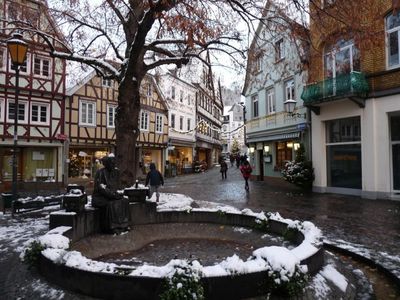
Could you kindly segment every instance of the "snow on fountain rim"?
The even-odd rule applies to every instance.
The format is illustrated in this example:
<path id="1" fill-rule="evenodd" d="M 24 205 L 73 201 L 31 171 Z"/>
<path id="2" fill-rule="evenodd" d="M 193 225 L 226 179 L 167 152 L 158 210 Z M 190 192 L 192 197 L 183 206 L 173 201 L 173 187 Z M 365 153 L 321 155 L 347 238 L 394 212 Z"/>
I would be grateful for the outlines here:
<path id="1" fill-rule="evenodd" d="M 297 228 L 304 236 L 304 240 L 300 245 L 291 250 L 280 246 L 272 246 L 264 247 L 254 250 L 251 257 L 244 261 L 235 254 L 226 258 L 218 264 L 210 266 L 202 266 L 197 260 L 190 263 L 186 260 L 174 259 L 163 266 L 154 266 L 145 264 L 134 269 L 130 266 L 102 262 L 89 259 L 77 251 L 68 251 L 69 239 L 62 234 L 71 227 L 64 226 L 58 227 L 39 237 L 39 241 L 47 247 L 41 253 L 47 258 L 58 264 L 64 264 L 69 267 L 92 272 L 114 273 L 118 269 L 132 270 L 128 276 L 138 276 L 159 278 L 170 277 L 175 273 L 177 267 L 189 267 L 201 277 L 215 277 L 266 271 L 280 271 L 281 280 L 288 281 L 295 271 L 295 267 L 300 265 L 301 261 L 313 255 L 318 251 L 321 244 L 322 233 L 314 224 L 308 221 L 301 221 L 282 218 L 279 213 L 268 213 L 268 217 L 264 212 L 256 213 L 249 209 L 239 210 L 230 206 L 222 206 L 212 202 L 196 201 L 197 204 L 203 204 L 201 208 L 193 208 L 189 205 L 194 201 L 189 197 L 179 194 L 167 194 L 163 193 L 157 211 L 220 212 L 232 214 L 246 215 L 255 217 L 256 222 L 271 220 L 282 222 L 287 224 L 289 228 Z M 307 266 L 301 266 L 303 271 L 307 271 Z"/>

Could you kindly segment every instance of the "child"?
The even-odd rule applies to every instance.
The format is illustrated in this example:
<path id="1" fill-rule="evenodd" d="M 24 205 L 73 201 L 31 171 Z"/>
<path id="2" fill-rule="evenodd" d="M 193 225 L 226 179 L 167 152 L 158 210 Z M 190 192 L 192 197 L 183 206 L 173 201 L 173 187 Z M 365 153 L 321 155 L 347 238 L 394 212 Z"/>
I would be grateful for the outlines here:
<path id="1" fill-rule="evenodd" d="M 147 175 L 145 184 L 147 187 L 150 183 L 149 199 L 151 198 L 154 192 L 156 192 L 156 202 L 159 202 L 159 195 L 160 197 L 159 189 L 160 185 L 164 185 L 164 180 L 162 175 L 157 169 L 156 171 L 156 167 L 154 163 L 150 163 L 150 170 Z"/>

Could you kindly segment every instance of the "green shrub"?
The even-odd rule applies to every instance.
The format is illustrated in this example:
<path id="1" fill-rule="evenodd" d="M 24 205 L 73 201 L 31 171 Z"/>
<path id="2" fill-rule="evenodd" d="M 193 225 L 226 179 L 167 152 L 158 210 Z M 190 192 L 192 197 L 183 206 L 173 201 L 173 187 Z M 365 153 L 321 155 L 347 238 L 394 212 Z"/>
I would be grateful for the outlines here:
<path id="1" fill-rule="evenodd" d="M 204 290 L 202 285 L 198 276 L 192 272 L 192 270 L 188 267 L 178 267 L 173 276 L 166 279 L 162 287 L 163 291 L 159 298 L 162 300 L 204 300 Z"/>
<path id="2" fill-rule="evenodd" d="M 41 243 L 37 241 L 34 241 L 25 249 L 23 261 L 27 264 L 29 268 L 33 268 L 38 266 L 40 255 L 42 250 L 46 249 L 45 248 Z"/>
<path id="3" fill-rule="evenodd" d="M 266 286 L 268 294 L 270 294 L 281 297 L 288 298 L 294 297 L 302 294 L 308 280 L 308 275 L 302 272 L 299 267 L 296 266 L 294 274 L 287 280 L 282 280 L 281 275 L 281 271 L 273 271 L 269 272 L 269 275 L 266 281 Z"/>
<path id="4" fill-rule="evenodd" d="M 254 228 L 260 231 L 264 232 L 268 232 L 269 228 L 269 224 L 268 219 L 256 219 L 256 224 L 255 222 Z"/>

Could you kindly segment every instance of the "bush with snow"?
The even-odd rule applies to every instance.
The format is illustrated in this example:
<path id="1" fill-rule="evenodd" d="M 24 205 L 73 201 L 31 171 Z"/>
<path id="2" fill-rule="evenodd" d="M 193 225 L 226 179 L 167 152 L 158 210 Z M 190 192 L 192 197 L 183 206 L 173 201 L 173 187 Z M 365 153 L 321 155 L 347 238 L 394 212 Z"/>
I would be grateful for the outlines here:
<path id="1" fill-rule="evenodd" d="M 32 268 L 37 267 L 41 252 L 46 248 L 40 242 L 35 240 L 34 242 L 33 240 L 25 250 L 22 258 L 24 262 L 28 265 L 28 268 Z"/>
<path id="2" fill-rule="evenodd" d="M 200 300 L 204 299 L 204 289 L 200 281 L 200 273 L 197 267 L 194 266 L 194 263 L 197 264 L 197 261 L 193 262 L 190 262 L 185 265 L 180 264 L 175 266 L 175 271 L 173 275 L 169 277 L 167 277 L 163 285 L 163 291 L 160 296 L 160 300 L 182 300 L 189 299 Z"/>
<path id="3" fill-rule="evenodd" d="M 304 147 L 305 146 L 301 145 L 296 154 L 296 158 L 294 161 L 290 161 L 286 163 L 282 171 L 283 178 L 287 181 L 296 185 L 304 189 L 311 189 L 315 177 L 314 174 L 314 170 L 312 166 L 312 162 L 305 159 L 305 152 Z"/>

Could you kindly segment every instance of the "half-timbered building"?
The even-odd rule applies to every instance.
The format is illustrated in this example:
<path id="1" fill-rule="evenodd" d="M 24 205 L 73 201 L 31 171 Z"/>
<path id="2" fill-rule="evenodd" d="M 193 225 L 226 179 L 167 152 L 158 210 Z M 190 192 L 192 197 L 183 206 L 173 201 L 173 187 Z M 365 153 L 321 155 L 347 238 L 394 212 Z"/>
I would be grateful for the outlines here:
<path id="1" fill-rule="evenodd" d="M 115 119 L 117 111 L 118 86 L 115 81 L 101 78 L 92 72 L 79 83 L 67 90 L 68 98 L 66 106 L 66 131 L 69 137 L 68 151 L 69 155 L 69 163 L 68 170 L 69 182 L 74 183 L 92 179 L 96 171 L 101 166 L 100 158 L 116 151 L 115 136 Z M 140 168 L 137 175 L 140 179 L 148 171 L 150 162 L 154 162 L 160 170 L 164 169 L 165 154 L 168 138 L 168 111 L 167 106 L 157 86 L 153 77 L 149 75 L 143 80 L 141 91 L 140 134 L 137 141 L 137 146 L 140 150 L 138 159 Z"/>
<path id="2" fill-rule="evenodd" d="M 28 45 L 27 61 L 20 67 L 18 108 L 15 107 L 16 82 L 15 73 L 5 42 L 0 45 L 0 168 L 0 190 L 10 190 L 12 178 L 13 143 L 15 109 L 18 109 L 18 123 L 17 178 L 20 190 L 29 190 L 30 186 L 37 189 L 40 182 L 48 182 L 39 188 L 55 186 L 63 181 L 63 165 L 64 161 L 63 150 L 65 83 L 66 66 L 65 61 L 57 58 L 50 57 L 49 49 L 40 37 L 32 32 L 22 32 L 23 39 Z M 21 21 L 28 20 L 42 31 L 48 34 L 56 49 L 61 50 L 61 46 L 56 40 L 62 40 L 62 36 L 58 31 L 53 21 L 49 15 L 45 1 L 27 0 L 23 1 L 11 0 L 2 0 L 0 4 L 1 23 L 3 28 L 11 28 L 12 20 Z M 0 40 L 5 41 L 16 32 L 16 29 L 3 29 L 0 33 Z"/>

